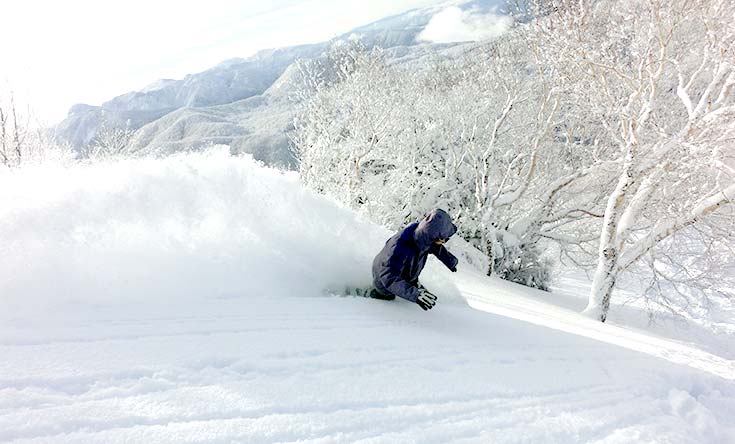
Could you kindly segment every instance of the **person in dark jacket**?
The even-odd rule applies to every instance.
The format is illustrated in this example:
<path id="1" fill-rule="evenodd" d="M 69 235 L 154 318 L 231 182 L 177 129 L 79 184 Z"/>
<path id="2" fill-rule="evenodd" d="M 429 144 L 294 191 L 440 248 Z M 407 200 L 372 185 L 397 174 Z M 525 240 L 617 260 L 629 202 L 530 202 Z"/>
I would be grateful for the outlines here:
<path id="1" fill-rule="evenodd" d="M 436 302 L 436 297 L 424 289 L 418 282 L 419 276 L 424 267 L 429 254 L 433 254 L 452 271 L 455 272 L 459 260 L 442 245 L 458 230 L 446 212 L 440 209 L 435 209 L 419 222 L 410 225 L 387 240 L 383 248 L 374 259 L 372 267 L 374 289 L 369 296 L 379 299 L 392 300 L 397 296 L 418 304 L 424 310 L 432 309 Z"/>

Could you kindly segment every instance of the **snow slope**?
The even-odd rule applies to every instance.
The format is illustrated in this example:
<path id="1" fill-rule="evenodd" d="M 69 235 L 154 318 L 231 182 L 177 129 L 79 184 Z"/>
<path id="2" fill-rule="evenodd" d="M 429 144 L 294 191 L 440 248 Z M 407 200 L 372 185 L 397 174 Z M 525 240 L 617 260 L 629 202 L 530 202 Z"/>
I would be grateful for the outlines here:
<path id="1" fill-rule="evenodd" d="M 537 294 L 509 283 L 486 278 L 466 266 L 453 275 L 431 261 L 424 283 L 440 295 L 440 303 L 430 313 L 402 300 L 390 302 L 325 295 L 324 289 L 369 281 L 369 262 L 389 233 L 351 212 L 301 188 L 295 175 L 266 169 L 246 157 L 229 157 L 225 148 L 206 153 L 75 166 L 38 166 L 0 172 L 0 250 L 5 261 L 0 271 L 0 442 L 38 443 L 195 442 L 464 442 L 735 443 L 735 377 L 733 362 L 690 346 L 627 329 L 590 322 L 568 309 L 541 302 Z"/>

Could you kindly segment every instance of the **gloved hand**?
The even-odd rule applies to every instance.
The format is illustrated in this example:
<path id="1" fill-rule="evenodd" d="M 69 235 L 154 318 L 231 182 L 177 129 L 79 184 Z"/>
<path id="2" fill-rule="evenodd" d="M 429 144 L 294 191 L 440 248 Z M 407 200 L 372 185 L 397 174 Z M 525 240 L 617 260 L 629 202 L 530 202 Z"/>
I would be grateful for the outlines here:
<path id="1" fill-rule="evenodd" d="M 437 300 L 437 297 L 429 292 L 423 288 L 419 288 L 419 295 L 416 302 L 422 309 L 426 311 L 434 307 Z"/>

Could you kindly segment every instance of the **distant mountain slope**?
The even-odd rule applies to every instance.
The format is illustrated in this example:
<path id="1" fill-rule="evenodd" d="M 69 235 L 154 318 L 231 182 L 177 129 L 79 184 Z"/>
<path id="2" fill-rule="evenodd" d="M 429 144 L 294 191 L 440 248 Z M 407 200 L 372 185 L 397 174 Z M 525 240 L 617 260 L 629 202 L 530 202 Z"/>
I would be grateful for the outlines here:
<path id="1" fill-rule="evenodd" d="M 288 148 L 288 132 L 292 127 L 294 108 L 287 95 L 295 83 L 293 72 L 286 71 L 296 60 L 317 58 L 335 41 L 358 35 L 365 46 L 391 48 L 395 62 L 414 60 L 454 44 L 435 45 L 418 42 L 417 37 L 435 15 L 449 5 L 458 5 L 462 8 L 478 12 L 494 11 L 504 0 L 450 1 L 436 6 L 416 9 L 368 24 L 323 43 L 265 50 L 247 59 L 231 59 L 200 73 L 189 75 L 180 80 L 159 80 L 142 89 L 119 96 L 98 106 L 80 104 L 72 107 L 67 118 L 56 127 L 56 135 L 79 150 L 92 142 L 102 127 L 125 127 L 138 131 L 133 138 L 133 148 L 140 153 L 165 153 L 197 148 L 211 144 L 229 144 L 234 152 L 248 152 L 266 163 L 289 168 L 295 166 L 295 161 Z"/>
<path id="2" fill-rule="evenodd" d="M 79 105 L 72 107 L 67 118 L 57 128 L 57 134 L 77 148 L 83 147 L 91 141 L 104 120 L 107 125 L 120 127 L 129 125 L 132 129 L 136 129 L 175 110 L 185 107 L 203 107 L 230 103 L 263 93 L 296 58 L 312 58 L 323 52 L 323 44 L 298 46 L 289 48 L 265 50 L 248 59 L 234 59 L 221 63 L 213 68 L 200 73 L 189 75 L 180 80 L 160 80 L 140 91 L 131 92 L 117 97 L 99 106 Z"/>

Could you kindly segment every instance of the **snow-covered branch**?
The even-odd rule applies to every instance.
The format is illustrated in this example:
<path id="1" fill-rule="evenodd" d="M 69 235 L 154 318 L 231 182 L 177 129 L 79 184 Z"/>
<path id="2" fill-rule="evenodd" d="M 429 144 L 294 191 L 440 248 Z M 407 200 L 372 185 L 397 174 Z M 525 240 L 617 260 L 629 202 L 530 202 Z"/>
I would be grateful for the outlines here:
<path id="1" fill-rule="evenodd" d="M 619 266 L 620 270 L 626 270 L 648 252 L 662 241 L 677 232 L 687 227 L 700 221 L 705 217 L 726 205 L 731 205 L 735 204 L 735 183 L 724 190 L 718 191 L 699 202 L 689 213 L 675 219 L 661 221 L 656 224 L 644 238 L 638 240 L 624 252 L 619 261 Z"/>

